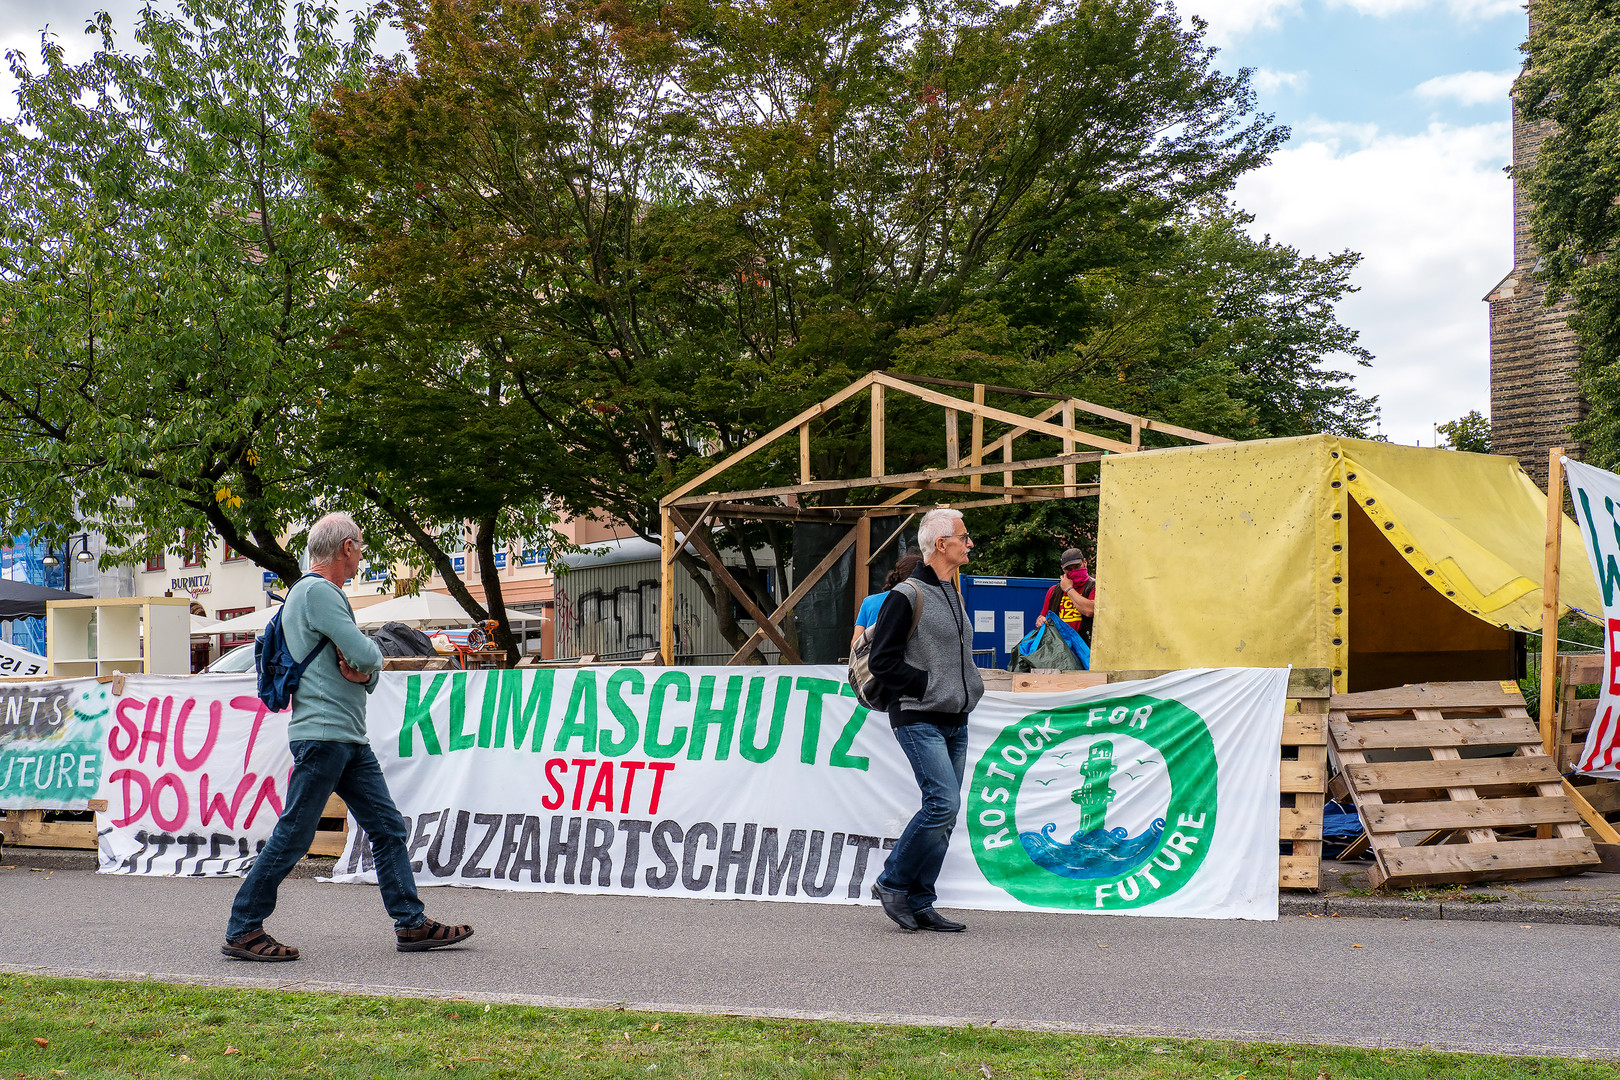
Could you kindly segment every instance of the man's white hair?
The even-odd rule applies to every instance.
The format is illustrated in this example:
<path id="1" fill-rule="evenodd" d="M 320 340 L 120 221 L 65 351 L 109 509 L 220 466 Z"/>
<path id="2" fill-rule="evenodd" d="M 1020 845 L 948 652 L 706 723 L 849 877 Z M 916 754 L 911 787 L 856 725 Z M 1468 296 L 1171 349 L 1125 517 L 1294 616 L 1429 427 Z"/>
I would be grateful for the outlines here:
<path id="1" fill-rule="evenodd" d="M 957 510 L 942 507 L 931 510 L 923 516 L 918 528 L 918 544 L 925 560 L 935 554 L 937 540 L 951 536 L 955 531 L 955 522 L 962 519 L 963 515 Z"/>
<path id="2" fill-rule="evenodd" d="M 336 512 L 322 517 L 310 528 L 306 547 L 311 566 L 328 563 L 338 556 L 345 542 L 352 539 L 359 544 L 361 537 L 361 530 L 352 517 L 346 513 Z"/>

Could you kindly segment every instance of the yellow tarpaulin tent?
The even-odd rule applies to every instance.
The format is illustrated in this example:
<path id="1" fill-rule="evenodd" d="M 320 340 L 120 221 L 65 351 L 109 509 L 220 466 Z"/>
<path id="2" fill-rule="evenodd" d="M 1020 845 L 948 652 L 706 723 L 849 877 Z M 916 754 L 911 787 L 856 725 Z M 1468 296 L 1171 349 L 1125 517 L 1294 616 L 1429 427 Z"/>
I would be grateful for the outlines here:
<path id="1" fill-rule="evenodd" d="M 1098 544 L 1099 604 L 1093 643 L 1095 667 L 1109 669 L 1285 665 L 1332 668 L 1337 689 L 1355 691 L 1418 681 L 1514 677 L 1514 631 L 1540 631 L 1546 500 L 1514 459 L 1319 435 L 1109 456 L 1103 461 Z M 1565 518 L 1560 601 L 1595 616 L 1603 611 L 1576 526 Z"/>

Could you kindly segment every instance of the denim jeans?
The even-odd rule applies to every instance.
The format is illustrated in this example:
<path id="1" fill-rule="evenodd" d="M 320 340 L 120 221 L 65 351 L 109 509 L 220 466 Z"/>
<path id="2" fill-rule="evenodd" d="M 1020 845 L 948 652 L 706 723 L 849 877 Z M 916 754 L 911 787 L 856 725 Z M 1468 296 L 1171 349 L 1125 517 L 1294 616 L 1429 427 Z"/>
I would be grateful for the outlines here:
<path id="1" fill-rule="evenodd" d="M 937 899 L 935 886 L 961 803 L 961 790 L 966 764 L 968 739 L 967 726 L 943 727 L 926 722 L 907 724 L 894 729 L 897 740 L 911 764 L 921 792 L 922 806 L 909 822 L 888 857 L 876 883 L 885 890 L 906 893 L 913 911 L 930 909 Z"/>
<path id="2" fill-rule="evenodd" d="M 289 743 L 295 763 L 284 808 L 271 836 L 240 887 L 233 904 L 227 930 L 228 941 L 259 928 L 275 908 L 279 884 L 307 851 L 330 795 L 337 793 L 371 841 L 383 903 L 397 930 L 414 928 L 424 922 L 424 908 L 418 897 L 408 853 L 406 826 L 390 795 L 379 764 L 368 744 L 321 740 L 300 740 Z"/>

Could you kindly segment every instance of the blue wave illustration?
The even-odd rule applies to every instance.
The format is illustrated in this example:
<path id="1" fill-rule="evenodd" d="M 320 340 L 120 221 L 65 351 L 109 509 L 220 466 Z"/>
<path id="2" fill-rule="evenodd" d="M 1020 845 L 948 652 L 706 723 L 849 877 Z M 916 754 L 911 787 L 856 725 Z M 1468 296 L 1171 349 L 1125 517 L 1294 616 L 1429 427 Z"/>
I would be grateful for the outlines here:
<path id="1" fill-rule="evenodd" d="M 1124 828 L 1099 828 L 1073 834 L 1068 843 L 1059 843 L 1052 838 L 1057 826 L 1053 822 L 1043 825 L 1039 833 L 1027 832 L 1020 833 L 1020 841 L 1033 862 L 1052 873 L 1072 879 L 1088 879 L 1114 877 L 1127 874 L 1147 861 L 1156 849 L 1165 825 L 1164 819 L 1156 819 L 1147 830 L 1134 837 L 1129 836 Z"/>

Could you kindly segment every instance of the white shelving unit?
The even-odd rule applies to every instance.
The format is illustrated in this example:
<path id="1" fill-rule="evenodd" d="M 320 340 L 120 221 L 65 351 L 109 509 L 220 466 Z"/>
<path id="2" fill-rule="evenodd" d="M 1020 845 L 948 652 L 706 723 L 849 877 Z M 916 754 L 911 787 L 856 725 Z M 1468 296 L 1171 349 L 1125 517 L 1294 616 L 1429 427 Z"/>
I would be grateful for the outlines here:
<path id="1" fill-rule="evenodd" d="M 54 601 L 47 605 L 47 658 L 51 675 L 61 677 L 82 677 L 127 673 L 189 674 L 190 602 L 188 598 L 154 597 L 128 597 Z"/>

